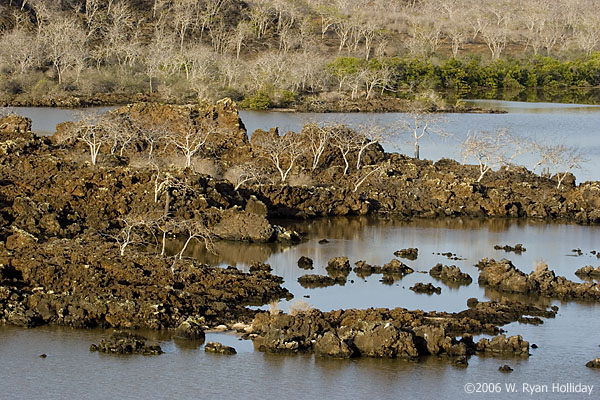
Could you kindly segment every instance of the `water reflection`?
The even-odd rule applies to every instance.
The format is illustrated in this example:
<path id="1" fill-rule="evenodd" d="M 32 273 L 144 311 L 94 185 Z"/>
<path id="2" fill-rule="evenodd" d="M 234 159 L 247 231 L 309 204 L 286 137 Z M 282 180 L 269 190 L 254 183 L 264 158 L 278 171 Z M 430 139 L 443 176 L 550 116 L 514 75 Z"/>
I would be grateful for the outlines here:
<path id="1" fill-rule="evenodd" d="M 214 241 L 214 251 L 208 251 L 203 243 L 194 239 L 189 244 L 183 256 L 190 257 L 210 265 L 222 265 L 241 266 L 245 267 L 254 262 L 266 262 L 273 254 L 283 252 L 293 246 L 291 244 L 283 243 L 256 243 L 225 241 Z M 165 248 L 167 255 L 174 255 L 179 253 L 183 247 L 186 239 L 174 239 L 167 241 Z"/>
<path id="2" fill-rule="evenodd" d="M 269 262 L 276 274 L 284 278 L 284 286 L 298 298 L 308 296 L 307 301 L 315 307 L 325 310 L 342 308 L 389 307 L 401 307 L 443 311 L 459 311 L 464 309 L 468 298 L 473 297 L 483 300 L 505 296 L 477 285 L 479 273 L 474 264 L 484 257 L 511 260 L 516 267 L 527 273 L 531 272 L 539 260 L 545 260 L 556 273 L 578 282 L 583 281 L 574 274 L 579 267 L 590 264 L 597 265 L 598 259 L 590 252 L 597 249 L 600 238 L 600 227 L 563 224 L 550 224 L 536 220 L 448 218 L 411 220 L 362 216 L 358 217 L 341 217 L 303 221 L 276 221 L 280 224 L 305 233 L 307 240 L 295 246 L 220 242 L 221 249 L 218 255 L 208 254 L 198 242 L 189 252 L 203 262 L 221 266 L 234 265 L 247 272 L 252 261 Z M 411 247 L 419 248 L 419 254 L 416 260 L 401 259 L 416 273 L 394 277 L 382 284 L 383 274 L 364 276 L 351 271 L 344 286 L 338 284 L 324 288 L 306 288 L 298 284 L 298 278 L 306 273 L 328 275 L 327 262 L 332 257 L 347 256 L 352 267 L 359 260 L 380 266 L 395 258 L 394 252 Z M 429 270 L 438 263 L 457 266 L 473 278 L 473 283 L 458 288 L 439 281 L 429 275 Z M 419 296 L 408 289 L 418 282 L 443 287 L 440 296 Z M 511 253 L 494 249 L 494 245 L 513 245 L 521 242 L 527 250 L 521 254 Z M 314 270 L 306 271 L 299 268 L 297 262 L 302 255 L 314 260 Z M 517 300 L 543 303 L 549 300 L 515 296 L 510 297 Z M 572 248 L 582 248 L 582 256 L 573 257 Z M 458 255 L 452 259 L 442 254 L 447 252 Z M 289 307 L 289 303 L 283 302 L 282 309 Z M 318 242 L 327 237 L 327 244 Z"/>

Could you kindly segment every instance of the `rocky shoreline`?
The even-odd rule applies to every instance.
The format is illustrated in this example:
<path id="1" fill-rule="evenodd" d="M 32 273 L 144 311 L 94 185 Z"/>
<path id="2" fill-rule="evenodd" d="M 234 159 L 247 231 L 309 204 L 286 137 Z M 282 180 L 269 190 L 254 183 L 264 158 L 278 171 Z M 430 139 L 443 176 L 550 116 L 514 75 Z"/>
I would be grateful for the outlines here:
<path id="1" fill-rule="evenodd" d="M 283 140 L 274 132 L 255 132 L 251 143 L 233 102 L 225 100 L 213 105 L 174 106 L 142 103 L 125 106 L 108 114 L 121 124 L 116 132 L 141 134 L 156 129 L 155 121 L 166 121 L 181 136 L 188 128 L 210 125 L 215 132 L 205 143 L 204 160 L 209 160 L 214 170 L 229 171 L 248 165 L 260 169 L 270 179 L 236 184 L 214 172 L 213 176 L 189 168 L 177 168 L 148 157 L 155 143 L 138 136 L 98 146 L 100 156 L 97 165 L 89 160 L 89 147 L 72 134 L 107 129 L 70 123 L 60 125 L 52 138 L 41 138 L 31 134 L 31 121 L 17 116 L 3 117 L 0 122 L 0 322 L 27 327 L 50 324 L 87 328 L 92 327 L 165 330 L 185 339 L 203 336 L 204 329 L 253 322 L 250 330 L 244 332 L 264 351 L 306 351 L 329 357 L 395 357 L 413 359 L 426 355 L 444 356 L 461 366 L 475 353 L 528 355 L 529 344 L 520 337 L 502 337 L 501 326 L 511 322 L 540 323 L 557 312 L 522 304 L 469 301 L 469 309 L 455 314 L 403 310 L 342 310 L 326 313 L 314 309 L 293 315 L 264 313 L 247 307 L 293 297 L 266 264 L 254 263 L 250 273 L 204 265 L 186 257 L 186 245 L 192 240 L 202 241 L 209 251 L 217 240 L 296 243 L 302 236 L 272 223 L 277 216 L 303 219 L 341 215 L 392 215 L 403 218 L 452 216 L 566 219 L 583 224 L 600 224 L 600 182 L 576 184 L 573 176 L 559 189 L 554 181 L 521 168 L 502 169 L 477 182 L 477 168 L 446 159 L 434 163 L 384 151 L 378 144 L 369 145 L 363 153 L 349 153 L 350 166 L 361 160 L 366 169 L 381 171 L 378 175 L 365 176 L 364 169 L 352 167 L 347 174 L 340 171 L 344 161 L 336 148 L 325 147 L 320 164 L 310 169 L 308 155 L 300 156 L 292 173 L 310 184 L 277 183 L 278 172 L 271 160 L 259 151 L 261 139 Z M 527 276 L 506 261 L 481 260 L 479 285 L 506 292 L 529 293 L 570 300 L 579 299 L 598 301 L 600 292 L 596 283 L 575 284 L 542 267 Z M 351 268 L 346 257 L 331 259 L 327 267 L 328 276 L 305 275 L 306 287 L 345 283 Z M 414 270 L 396 259 L 380 267 L 358 262 L 354 270 L 358 276 L 382 273 L 384 283 L 391 283 Z M 435 265 L 430 275 L 450 284 L 468 284 L 473 279 L 454 266 Z M 412 260 L 418 258 L 418 248 L 398 250 L 395 255 Z M 174 250 L 166 249 L 167 238 L 178 236 L 185 245 Z M 483 333 L 497 336 L 473 342 L 472 335 Z M 434 285 L 424 285 L 416 289 L 436 292 Z M 309 259 L 298 262 L 303 268 L 313 267 Z"/>
<path id="2" fill-rule="evenodd" d="M 0 107 L 45 107 L 80 108 L 98 106 L 111 106 L 142 102 L 157 102 L 176 105 L 182 105 L 196 99 L 187 99 L 166 98 L 156 93 L 152 94 L 144 93 L 124 93 L 113 92 L 109 93 L 99 93 L 92 95 L 80 95 L 45 97 L 14 96 L 10 98 L 0 98 Z M 279 107 L 268 108 L 269 111 L 293 112 L 328 113 L 386 112 L 404 112 L 411 111 L 415 106 L 415 102 L 390 96 L 376 96 L 370 99 L 351 99 L 347 96 L 336 100 L 324 100 L 323 96 L 308 96 L 297 101 L 294 105 L 283 108 Z M 430 106 L 427 111 L 441 113 L 504 113 L 504 111 L 474 107 L 460 107 L 448 106 L 442 107 Z"/>

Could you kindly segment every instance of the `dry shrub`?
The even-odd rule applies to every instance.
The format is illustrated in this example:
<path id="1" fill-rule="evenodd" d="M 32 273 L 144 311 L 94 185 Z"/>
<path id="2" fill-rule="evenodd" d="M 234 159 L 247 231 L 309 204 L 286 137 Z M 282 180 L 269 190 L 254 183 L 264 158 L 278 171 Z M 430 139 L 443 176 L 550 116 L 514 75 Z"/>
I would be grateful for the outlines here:
<path id="1" fill-rule="evenodd" d="M 549 268 L 548 267 L 547 263 L 542 259 L 538 259 L 540 260 L 536 260 L 534 264 L 535 272 L 541 272 Z"/>
<path id="2" fill-rule="evenodd" d="M 212 160 L 204 158 L 192 158 L 191 166 L 194 171 L 198 173 L 208 175 L 214 178 L 220 179 L 222 176 L 222 171 L 220 167 L 217 163 Z"/>
<path id="3" fill-rule="evenodd" d="M 297 299 L 290 304 L 289 309 L 289 314 L 293 316 L 307 312 L 313 309 L 314 307 L 305 301 L 301 299 Z"/>
<path id="4" fill-rule="evenodd" d="M 310 175 L 303 173 L 296 173 L 298 174 L 290 175 L 288 179 L 288 184 L 291 186 L 312 186 L 314 183 L 312 178 Z"/>
<path id="5" fill-rule="evenodd" d="M 274 300 L 269 303 L 269 311 L 270 315 L 277 315 L 281 313 L 282 311 L 279 306 L 279 300 Z"/>

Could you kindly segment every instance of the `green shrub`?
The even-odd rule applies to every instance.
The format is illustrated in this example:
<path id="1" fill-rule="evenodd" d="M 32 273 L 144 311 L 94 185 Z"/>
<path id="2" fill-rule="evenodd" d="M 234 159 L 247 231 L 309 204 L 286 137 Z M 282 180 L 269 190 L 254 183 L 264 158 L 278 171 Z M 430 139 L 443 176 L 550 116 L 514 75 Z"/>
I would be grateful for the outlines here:
<path id="1" fill-rule="evenodd" d="M 264 91 L 258 91 L 255 95 L 245 98 L 240 104 L 241 107 L 253 110 L 265 110 L 271 107 L 271 100 L 269 94 Z"/>

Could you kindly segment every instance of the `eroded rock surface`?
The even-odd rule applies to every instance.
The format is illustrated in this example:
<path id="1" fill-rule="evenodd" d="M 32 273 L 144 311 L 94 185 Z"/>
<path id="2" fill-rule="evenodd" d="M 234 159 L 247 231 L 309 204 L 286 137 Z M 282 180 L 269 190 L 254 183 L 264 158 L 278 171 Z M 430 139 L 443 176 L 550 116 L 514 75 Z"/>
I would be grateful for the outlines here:
<path id="1" fill-rule="evenodd" d="M 535 270 L 529 274 L 526 274 L 515 267 L 511 261 L 504 259 L 497 261 L 493 259 L 484 258 L 477 265 L 480 271 L 479 280 L 479 285 L 492 287 L 507 292 L 535 294 L 568 300 L 573 300 L 577 299 L 586 300 L 592 300 L 596 301 L 600 300 L 600 285 L 594 282 L 580 283 L 576 283 L 561 276 L 556 276 L 554 272 L 548 269 L 547 264 L 541 264 L 537 266 Z"/>
<path id="2" fill-rule="evenodd" d="M 493 355 L 528 355 L 529 344 L 519 336 L 508 337 L 501 335 L 474 343 L 471 335 L 484 332 L 500 333 L 498 326 L 515 321 L 526 313 L 530 313 L 553 317 L 556 312 L 516 303 L 490 303 L 479 303 L 476 308 L 457 313 L 443 313 L 416 311 L 401 309 L 340 310 L 329 312 L 311 310 L 294 315 L 261 313 L 257 314 L 252 324 L 253 338 L 256 349 L 268 352 L 314 352 L 319 356 L 346 358 L 359 356 L 414 359 L 422 355 L 435 355 L 453 359 L 481 352 Z"/>
<path id="3" fill-rule="evenodd" d="M 468 285 L 472 282 L 471 276 L 466 273 L 463 273 L 456 265 L 448 266 L 440 264 L 436 264 L 429 272 L 431 276 L 451 286 Z"/>

